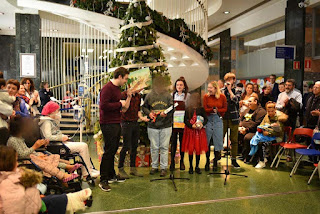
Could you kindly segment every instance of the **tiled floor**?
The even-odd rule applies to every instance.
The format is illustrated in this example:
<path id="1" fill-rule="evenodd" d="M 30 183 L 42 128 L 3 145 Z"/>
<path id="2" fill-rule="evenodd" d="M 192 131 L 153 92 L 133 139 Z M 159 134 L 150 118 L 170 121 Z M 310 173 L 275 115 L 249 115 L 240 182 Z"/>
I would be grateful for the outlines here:
<path id="1" fill-rule="evenodd" d="M 144 178 L 130 178 L 125 183 L 111 184 L 112 191 L 108 192 L 101 191 L 97 185 L 93 189 L 93 195 L 94 199 L 93 206 L 84 212 L 113 213 L 125 212 L 136 213 L 217 213 L 308 213 L 320 213 L 320 207 L 319 203 L 320 195 L 320 182 L 317 174 L 311 184 L 307 186 L 307 181 L 312 171 L 312 167 L 305 167 L 298 170 L 296 175 L 290 178 L 289 175 L 292 163 L 281 162 L 278 170 L 272 170 L 268 167 L 264 169 L 256 169 L 251 165 L 247 165 L 240 161 L 241 169 L 237 170 L 231 168 L 231 172 L 248 175 L 248 178 L 234 176 L 230 176 L 227 181 L 227 185 L 224 187 L 224 176 L 217 175 L 209 176 L 203 169 L 201 175 L 195 174 L 189 175 L 187 170 L 185 171 L 175 170 L 175 176 L 190 178 L 190 181 L 176 181 L 178 192 L 174 191 L 171 181 L 161 181 L 149 182 L 153 178 L 159 178 L 159 173 L 153 176 L 149 175 L 149 168 L 138 168 L 140 172 L 144 174 Z M 98 166 L 94 144 L 91 140 L 90 147 L 95 165 Z M 224 158 L 220 161 L 221 165 L 220 170 L 225 168 L 226 159 Z M 200 167 L 204 169 L 205 159 L 203 155 Z M 188 169 L 187 157 L 185 157 L 186 168 Z M 95 181 L 98 185 L 99 180 Z"/>

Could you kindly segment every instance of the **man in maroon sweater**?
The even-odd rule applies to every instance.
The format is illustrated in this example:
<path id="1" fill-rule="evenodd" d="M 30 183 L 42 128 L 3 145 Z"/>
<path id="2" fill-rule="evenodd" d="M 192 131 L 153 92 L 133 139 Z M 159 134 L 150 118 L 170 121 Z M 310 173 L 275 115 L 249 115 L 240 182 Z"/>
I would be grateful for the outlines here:
<path id="1" fill-rule="evenodd" d="M 105 143 L 104 153 L 101 161 L 100 170 L 100 182 L 99 187 L 104 191 L 110 191 L 111 189 L 109 183 L 119 182 L 123 182 L 126 180 L 118 176 L 116 176 L 114 168 L 114 155 L 116 154 L 119 144 L 121 129 L 120 123 L 121 121 L 121 111 L 124 112 L 127 110 L 130 104 L 131 94 L 130 90 L 127 93 L 127 100 L 121 100 L 121 93 L 120 86 L 122 86 L 127 82 L 128 78 L 129 71 L 122 67 L 120 67 L 114 71 L 114 78 L 105 85 L 102 89 L 100 95 L 100 125 L 103 135 Z"/>

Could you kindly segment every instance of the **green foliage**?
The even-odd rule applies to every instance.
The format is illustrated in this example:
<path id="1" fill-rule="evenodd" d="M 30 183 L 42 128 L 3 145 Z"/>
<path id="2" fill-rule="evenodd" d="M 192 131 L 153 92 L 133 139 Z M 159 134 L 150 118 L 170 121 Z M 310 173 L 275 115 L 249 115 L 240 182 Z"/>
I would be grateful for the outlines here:
<path id="1" fill-rule="evenodd" d="M 139 32 L 138 39 L 135 40 L 135 45 L 132 40 L 132 42 L 128 42 L 127 38 L 134 33 L 134 28 L 127 29 L 123 39 L 123 47 L 135 47 L 134 45 L 139 46 L 143 42 L 147 42 L 144 44 L 152 44 L 150 40 L 154 41 L 155 34 L 155 30 L 181 41 L 183 39 L 179 37 L 180 33 L 180 27 L 183 26 L 186 30 L 186 34 L 189 38 L 186 39 L 185 44 L 186 44 L 201 54 L 202 54 L 205 59 L 209 61 L 213 58 L 213 51 L 207 46 L 205 41 L 198 35 L 195 32 L 191 31 L 183 19 L 168 19 L 155 10 L 150 9 L 144 2 L 140 2 L 142 9 L 133 7 L 129 8 L 127 15 L 126 12 L 128 5 L 117 2 L 114 0 L 112 0 L 113 4 L 112 12 L 114 13 L 111 16 L 125 20 L 127 25 L 129 18 L 133 17 L 134 21 L 145 22 L 145 17 L 150 15 L 154 23 L 148 28 L 153 28 L 154 36 L 147 35 L 149 32 Z M 80 8 L 100 13 L 103 13 L 107 9 L 106 6 L 109 0 L 74 0 L 74 6 Z M 203 46 L 206 53 L 204 56 L 203 50 L 201 50 L 201 46 Z M 121 62 L 118 60 L 115 65 L 117 65 Z M 141 58 L 137 59 L 141 61 Z"/>

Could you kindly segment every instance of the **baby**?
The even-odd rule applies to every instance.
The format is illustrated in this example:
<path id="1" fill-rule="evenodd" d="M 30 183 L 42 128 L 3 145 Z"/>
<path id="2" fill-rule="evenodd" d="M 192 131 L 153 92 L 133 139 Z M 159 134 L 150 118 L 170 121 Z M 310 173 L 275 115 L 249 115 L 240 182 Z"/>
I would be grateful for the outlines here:
<path id="1" fill-rule="evenodd" d="M 6 89 L 6 82 L 4 79 L 0 79 L 0 115 L 2 120 L 7 120 L 9 116 L 11 116 L 13 113 L 13 107 L 12 103 L 16 100 L 16 97 L 14 96 L 9 96 L 9 95 Z"/>

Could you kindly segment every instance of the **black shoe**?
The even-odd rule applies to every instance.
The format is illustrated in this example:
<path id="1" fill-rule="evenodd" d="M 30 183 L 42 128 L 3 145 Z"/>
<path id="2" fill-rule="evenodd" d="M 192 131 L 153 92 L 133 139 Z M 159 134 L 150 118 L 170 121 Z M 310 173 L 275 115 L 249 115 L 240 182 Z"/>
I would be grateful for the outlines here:
<path id="1" fill-rule="evenodd" d="M 180 161 L 180 170 L 185 170 L 185 166 L 183 162 Z"/>
<path id="2" fill-rule="evenodd" d="M 150 171 L 150 175 L 153 175 L 158 172 L 158 169 L 156 168 L 152 168 Z"/>
<path id="3" fill-rule="evenodd" d="M 102 181 L 99 183 L 99 187 L 100 187 L 102 191 L 106 191 L 107 192 L 111 191 L 111 189 L 108 183 L 108 181 Z"/>
<path id="4" fill-rule="evenodd" d="M 197 174 L 202 174 L 202 173 L 199 167 L 197 167 L 196 166 L 195 171 Z"/>
<path id="5" fill-rule="evenodd" d="M 167 173 L 167 170 L 166 169 L 161 169 L 160 176 L 161 177 L 165 177 Z"/>
<path id="6" fill-rule="evenodd" d="M 192 167 L 190 168 L 189 169 L 189 174 L 193 174 L 194 172 Z"/>
<path id="7" fill-rule="evenodd" d="M 170 171 L 174 171 L 175 169 L 175 164 L 174 163 L 172 164 L 171 162 L 170 167 Z"/>
<path id="8" fill-rule="evenodd" d="M 232 159 L 232 166 L 235 168 L 240 168 L 240 166 L 237 162 L 236 159 Z"/>
<path id="9" fill-rule="evenodd" d="M 211 162 L 207 161 L 205 167 L 205 171 L 209 171 L 210 169 L 210 163 Z"/>

